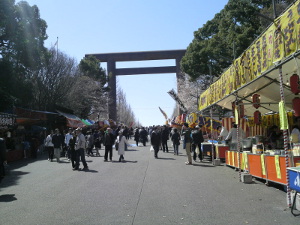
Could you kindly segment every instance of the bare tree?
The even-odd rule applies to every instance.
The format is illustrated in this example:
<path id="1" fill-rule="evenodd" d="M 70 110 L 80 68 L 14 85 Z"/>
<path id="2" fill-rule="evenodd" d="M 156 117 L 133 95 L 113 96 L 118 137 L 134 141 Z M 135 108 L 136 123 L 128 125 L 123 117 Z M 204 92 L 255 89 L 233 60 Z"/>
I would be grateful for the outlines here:
<path id="1" fill-rule="evenodd" d="M 140 125 L 138 121 L 137 121 L 133 112 L 130 105 L 128 104 L 126 100 L 126 96 L 121 88 L 118 88 L 117 95 L 117 114 L 118 122 L 122 123 L 126 125 L 131 125 L 129 124 L 133 123 L 136 125 Z"/>
<path id="2" fill-rule="evenodd" d="M 78 73 L 78 68 L 75 59 L 69 57 L 61 52 L 57 51 L 52 47 L 49 51 L 48 56 L 43 65 L 36 71 L 32 73 L 31 79 L 33 83 L 33 107 L 43 110 L 54 110 L 56 104 L 64 102 L 66 96 L 72 87 Z"/>

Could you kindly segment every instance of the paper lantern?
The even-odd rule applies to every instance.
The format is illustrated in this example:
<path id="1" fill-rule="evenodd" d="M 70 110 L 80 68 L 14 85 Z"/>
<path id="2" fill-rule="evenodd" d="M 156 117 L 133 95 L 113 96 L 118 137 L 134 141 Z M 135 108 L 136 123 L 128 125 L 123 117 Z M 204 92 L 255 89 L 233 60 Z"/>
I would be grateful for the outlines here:
<path id="1" fill-rule="evenodd" d="M 252 99 L 253 107 L 257 109 L 260 107 L 260 95 L 258 94 L 254 94 L 252 97 Z"/>
<path id="2" fill-rule="evenodd" d="M 292 104 L 295 116 L 298 117 L 300 116 L 300 98 L 298 97 L 297 97 L 292 100 Z"/>
<path id="3" fill-rule="evenodd" d="M 291 90 L 294 94 L 298 95 L 296 94 L 300 93 L 300 90 L 299 77 L 297 74 L 293 74 L 290 78 L 290 84 Z"/>
<path id="4" fill-rule="evenodd" d="M 256 110 L 254 113 L 254 123 L 258 125 L 261 124 L 261 115 L 260 111 Z"/>

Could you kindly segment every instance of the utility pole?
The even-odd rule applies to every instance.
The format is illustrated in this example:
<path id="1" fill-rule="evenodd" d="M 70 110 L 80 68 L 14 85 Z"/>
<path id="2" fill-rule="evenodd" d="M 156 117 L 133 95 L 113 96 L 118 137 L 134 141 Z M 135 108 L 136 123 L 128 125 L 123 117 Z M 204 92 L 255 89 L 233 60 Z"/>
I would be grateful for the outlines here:
<path id="1" fill-rule="evenodd" d="M 272 0 L 273 8 L 273 13 L 274 21 L 277 17 L 276 5 L 275 0 Z"/>

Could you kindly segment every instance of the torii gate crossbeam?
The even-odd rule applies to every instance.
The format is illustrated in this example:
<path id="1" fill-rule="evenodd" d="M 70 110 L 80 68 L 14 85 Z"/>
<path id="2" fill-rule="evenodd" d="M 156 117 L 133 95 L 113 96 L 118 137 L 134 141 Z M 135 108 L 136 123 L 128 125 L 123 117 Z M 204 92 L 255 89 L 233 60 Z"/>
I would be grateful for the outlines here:
<path id="1" fill-rule="evenodd" d="M 150 74 L 172 73 L 176 73 L 177 83 L 177 87 L 178 93 L 180 92 L 179 81 L 185 78 L 180 69 L 180 62 L 186 51 L 187 50 L 167 50 L 165 51 L 152 51 L 136 52 L 114 53 L 90 54 L 86 54 L 85 57 L 91 56 L 95 56 L 100 62 L 107 62 L 107 71 L 108 75 L 110 75 L 108 84 L 110 88 L 109 98 L 110 100 L 108 107 L 109 119 L 117 120 L 116 94 L 116 76 L 125 75 Z M 164 60 L 167 59 L 176 59 L 176 66 L 155 67 L 133 68 L 128 68 L 116 69 L 116 62 L 127 61 L 133 61 L 156 60 Z"/>

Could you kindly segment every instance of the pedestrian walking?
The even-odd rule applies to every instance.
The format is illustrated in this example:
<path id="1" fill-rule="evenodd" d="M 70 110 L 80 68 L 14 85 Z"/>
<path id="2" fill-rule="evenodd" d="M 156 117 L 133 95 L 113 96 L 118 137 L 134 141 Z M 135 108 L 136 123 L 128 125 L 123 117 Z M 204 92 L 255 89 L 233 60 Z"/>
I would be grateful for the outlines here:
<path id="1" fill-rule="evenodd" d="M 108 127 L 104 135 L 104 142 L 105 150 L 104 161 L 107 162 L 108 160 L 108 156 L 111 162 L 112 160 L 112 154 L 113 156 L 112 149 L 113 144 L 114 146 L 115 138 L 112 132 L 112 129 Z"/>
<path id="2" fill-rule="evenodd" d="M 146 142 L 148 141 L 148 137 L 147 139 L 148 134 L 144 127 L 142 127 L 139 134 L 140 140 L 143 144 L 143 146 L 146 146 Z"/>
<path id="3" fill-rule="evenodd" d="M 126 145 L 129 145 L 127 138 L 123 135 L 121 131 L 119 133 L 119 136 L 117 137 L 115 147 L 116 145 L 116 149 L 118 152 L 119 157 L 120 155 L 119 159 L 119 162 L 126 160 L 124 158 Z"/>
<path id="4" fill-rule="evenodd" d="M 203 159 L 202 154 L 201 148 L 201 144 L 204 140 L 202 132 L 202 126 L 198 126 L 198 125 L 194 128 L 196 128 L 192 133 L 192 142 L 193 160 L 196 161 L 197 157 L 201 163 Z"/>
<path id="5" fill-rule="evenodd" d="M 153 130 L 151 136 L 151 145 L 153 146 L 154 152 L 154 157 L 157 158 L 158 158 L 158 154 L 161 143 L 161 136 L 157 127 L 155 127 L 157 126 L 153 127 Z"/>
<path id="6" fill-rule="evenodd" d="M 139 141 L 140 137 L 139 132 L 139 128 L 136 128 L 134 134 L 134 139 L 136 143 L 136 146 L 138 146 Z"/>
<path id="7" fill-rule="evenodd" d="M 175 127 L 173 131 L 174 132 L 171 137 L 171 138 L 173 145 L 174 151 L 174 155 L 179 155 L 179 150 L 180 140 L 180 136 L 177 129 Z"/>
<path id="8" fill-rule="evenodd" d="M 183 147 L 186 151 L 187 156 L 188 160 L 186 163 L 186 165 L 192 165 L 191 147 L 191 131 L 187 123 L 184 123 L 182 131 L 183 140 L 184 144 L 183 142 Z"/>
<path id="9" fill-rule="evenodd" d="M 169 139 L 169 130 L 167 126 L 165 125 L 164 125 L 162 130 L 161 133 L 161 139 L 163 152 L 168 152 L 168 147 L 167 142 Z"/>
<path id="10" fill-rule="evenodd" d="M 52 161 L 51 162 L 53 161 L 54 150 L 54 146 L 52 140 L 53 133 L 54 133 L 52 129 L 46 138 L 44 144 L 46 149 L 48 153 L 48 161 Z"/>
<path id="11" fill-rule="evenodd" d="M 79 167 L 80 159 L 83 164 L 84 168 L 83 169 L 87 170 L 88 168 L 85 158 L 85 147 L 86 141 L 84 135 L 82 134 L 82 130 L 81 128 L 77 128 L 76 130 L 76 134 L 77 134 L 75 146 L 76 154 L 76 164 L 74 170 L 79 170 Z"/>
<path id="12" fill-rule="evenodd" d="M 60 156 L 62 148 L 63 142 L 60 134 L 59 129 L 56 128 L 55 131 L 54 135 L 52 137 L 52 141 L 54 148 L 54 155 L 57 160 L 57 162 L 60 162 Z"/>
<path id="13" fill-rule="evenodd" d="M 101 149 L 101 135 L 99 131 L 95 131 L 94 134 L 94 143 L 96 152 L 96 156 L 97 156 L 101 157 L 100 156 L 99 150 Z"/>
<path id="14" fill-rule="evenodd" d="M 0 138 L 0 184 L 2 180 L 5 176 L 6 175 L 5 170 L 5 164 L 7 164 L 7 160 L 5 140 L 2 138 Z"/>
<path id="15" fill-rule="evenodd" d="M 71 155 L 69 143 L 70 139 L 73 138 L 72 132 L 72 128 L 70 128 L 69 127 L 68 132 L 65 136 L 65 140 L 64 140 L 66 148 L 66 152 L 65 156 L 68 160 L 69 161 L 70 161 Z"/>
<path id="16" fill-rule="evenodd" d="M 76 168 L 77 155 L 77 151 L 75 150 L 76 140 L 77 136 L 76 136 L 75 132 L 72 132 L 71 134 L 72 136 L 69 141 L 69 144 L 68 144 L 70 152 L 70 158 L 73 170 L 74 169 Z"/>
<path id="17" fill-rule="evenodd" d="M 93 150 L 92 152 L 94 145 L 94 136 L 91 131 L 88 131 L 87 136 L 87 156 L 94 156 L 93 154 Z"/>

